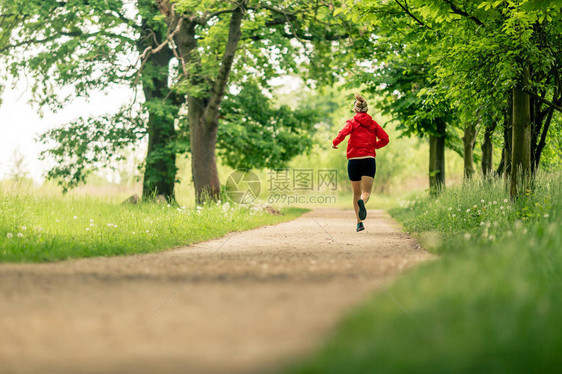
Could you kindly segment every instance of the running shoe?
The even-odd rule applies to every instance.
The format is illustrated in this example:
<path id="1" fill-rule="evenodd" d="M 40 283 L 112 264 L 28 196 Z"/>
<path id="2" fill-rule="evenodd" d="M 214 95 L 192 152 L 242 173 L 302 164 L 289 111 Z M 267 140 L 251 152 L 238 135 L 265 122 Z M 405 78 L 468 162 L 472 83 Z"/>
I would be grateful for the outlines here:
<path id="1" fill-rule="evenodd" d="M 361 222 L 357 224 L 357 228 L 356 230 L 357 232 L 365 230 L 365 228 L 362 222 Z"/>
<path id="2" fill-rule="evenodd" d="M 367 216 L 367 211 L 365 207 L 364 201 L 361 199 L 360 198 L 357 202 L 359 209 L 358 215 L 360 220 L 365 220 Z"/>

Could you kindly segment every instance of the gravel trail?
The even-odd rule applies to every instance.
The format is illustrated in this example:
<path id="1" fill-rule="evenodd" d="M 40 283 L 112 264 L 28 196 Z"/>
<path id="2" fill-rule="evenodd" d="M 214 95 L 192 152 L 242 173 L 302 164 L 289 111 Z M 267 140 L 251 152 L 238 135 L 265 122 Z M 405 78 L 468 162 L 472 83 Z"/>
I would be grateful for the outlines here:
<path id="1" fill-rule="evenodd" d="M 382 284 L 386 284 L 406 269 L 431 257 L 382 210 L 370 210 L 365 232 L 355 233 L 354 212 L 332 209 L 317 209 L 289 222 L 228 235 L 219 239 L 154 254 L 93 258 L 42 264 L 0 264 L 0 373 L 260 373 L 269 371 L 310 352 L 331 332 L 341 317 Z"/>

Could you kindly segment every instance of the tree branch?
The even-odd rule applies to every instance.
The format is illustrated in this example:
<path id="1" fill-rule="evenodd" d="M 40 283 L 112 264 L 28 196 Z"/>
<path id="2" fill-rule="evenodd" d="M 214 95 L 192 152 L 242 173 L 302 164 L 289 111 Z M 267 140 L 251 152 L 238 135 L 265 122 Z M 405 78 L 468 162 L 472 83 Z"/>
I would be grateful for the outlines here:
<path id="1" fill-rule="evenodd" d="M 101 35 L 123 40 L 131 43 L 135 42 L 133 40 L 127 37 L 120 34 L 109 33 L 104 31 L 98 31 L 90 33 L 84 33 L 81 31 L 76 31 L 68 32 L 62 31 L 55 34 L 45 38 L 39 39 L 29 39 L 18 42 L 14 44 L 7 45 L 1 48 L 0 49 L 0 53 L 12 49 L 26 45 L 44 44 L 45 43 L 56 40 L 63 36 L 72 37 L 85 37 L 85 39 L 99 35 Z"/>
<path id="2" fill-rule="evenodd" d="M 485 26 L 485 24 L 477 18 L 474 16 L 469 14 L 465 11 L 462 10 L 450 0 L 442 0 L 449 5 L 453 13 L 460 15 L 469 19 L 476 23 L 477 25 L 481 26 Z"/>
<path id="3" fill-rule="evenodd" d="M 219 108 L 222 101 L 238 45 L 241 35 L 241 24 L 243 16 L 246 11 L 245 7 L 247 0 L 241 0 L 237 7 L 233 12 L 230 20 L 228 38 L 224 53 L 221 60 L 221 64 L 219 70 L 213 89 L 213 93 L 205 110 L 204 119 L 205 124 L 210 124 L 215 123 L 215 119 L 218 118 Z"/>
<path id="4" fill-rule="evenodd" d="M 236 8 L 232 9 L 226 9 L 214 12 L 214 13 L 207 14 L 200 19 L 202 20 L 198 20 L 198 23 L 202 25 L 206 24 L 209 20 L 215 17 L 217 17 L 223 14 L 230 13 L 232 13 Z"/>
<path id="5" fill-rule="evenodd" d="M 432 29 L 414 15 L 410 12 L 407 6 L 407 3 L 404 4 L 406 5 L 401 4 L 398 0 L 394 0 L 404 11 L 409 16 L 417 22 L 420 26 L 429 28 Z"/>
<path id="6" fill-rule="evenodd" d="M 544 98 L 539 95 L 528 89 L 523 89 L 523 91 L 539 101 L 547 105 L 560 112 L 562 112 L 562 106 L 559 105 L 551 101 Z"/>

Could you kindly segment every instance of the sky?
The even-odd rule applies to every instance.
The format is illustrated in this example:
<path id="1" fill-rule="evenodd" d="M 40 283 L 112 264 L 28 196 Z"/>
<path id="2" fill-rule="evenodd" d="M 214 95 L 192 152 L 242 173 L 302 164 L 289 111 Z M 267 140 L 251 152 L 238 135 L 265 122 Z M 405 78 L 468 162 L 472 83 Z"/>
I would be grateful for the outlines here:
<path id="1" fill-rule="evenodd" d="M 94 116 L 117 111 L 122 104 L 129 102 L 132 92 L 128 87 L 122 86 L 114 88 L 107 95 L 100 91 L 94 92 L 88 100 L 80 98 L 65 106 L 65 108 L 56 113 L 45 111 L 42 117 L 38 114 L 37 109 L 28 104 L 30 97 L 28 90 L 28 82 L 21 81 L 11 88 L 9 83 L 2 94 L 2 104 L 0 104 L 0 179 L 10 176 L 14 163 L 14 153 L 19 152 L 24 158 L 25 167 L 30 177 L 39 183 L 51 164 L 48 160 L 39 161 L 39 153 L 47 147 L 36 142 L 37 135 L 83 116 Z"/>

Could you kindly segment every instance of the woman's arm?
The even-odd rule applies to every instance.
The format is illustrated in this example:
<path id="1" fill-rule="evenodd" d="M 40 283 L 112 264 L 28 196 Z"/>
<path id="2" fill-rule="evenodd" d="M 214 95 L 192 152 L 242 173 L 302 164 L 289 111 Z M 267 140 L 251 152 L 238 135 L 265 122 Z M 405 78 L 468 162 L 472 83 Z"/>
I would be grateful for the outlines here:
<path id="1" fill-rule="evenodd" d="M 375 132 L 376 137 L 379 139 L 375 144 L 375 149 L 377 149 L 381 148 L 385 146 L 389 143 L 389 137 L 382 127 L 375 122 L 376 123 Z"/>
<path id="2" fill-rule="evenodd" d="M 345 138 L 346 136 L 350 134 L 353 128 L 351 121 L 347 121 L 343 128 L 339 132 L 335 139 L 333 141 L 333 147 L 337 147 L 337 145 L 341 143 Z"/>

